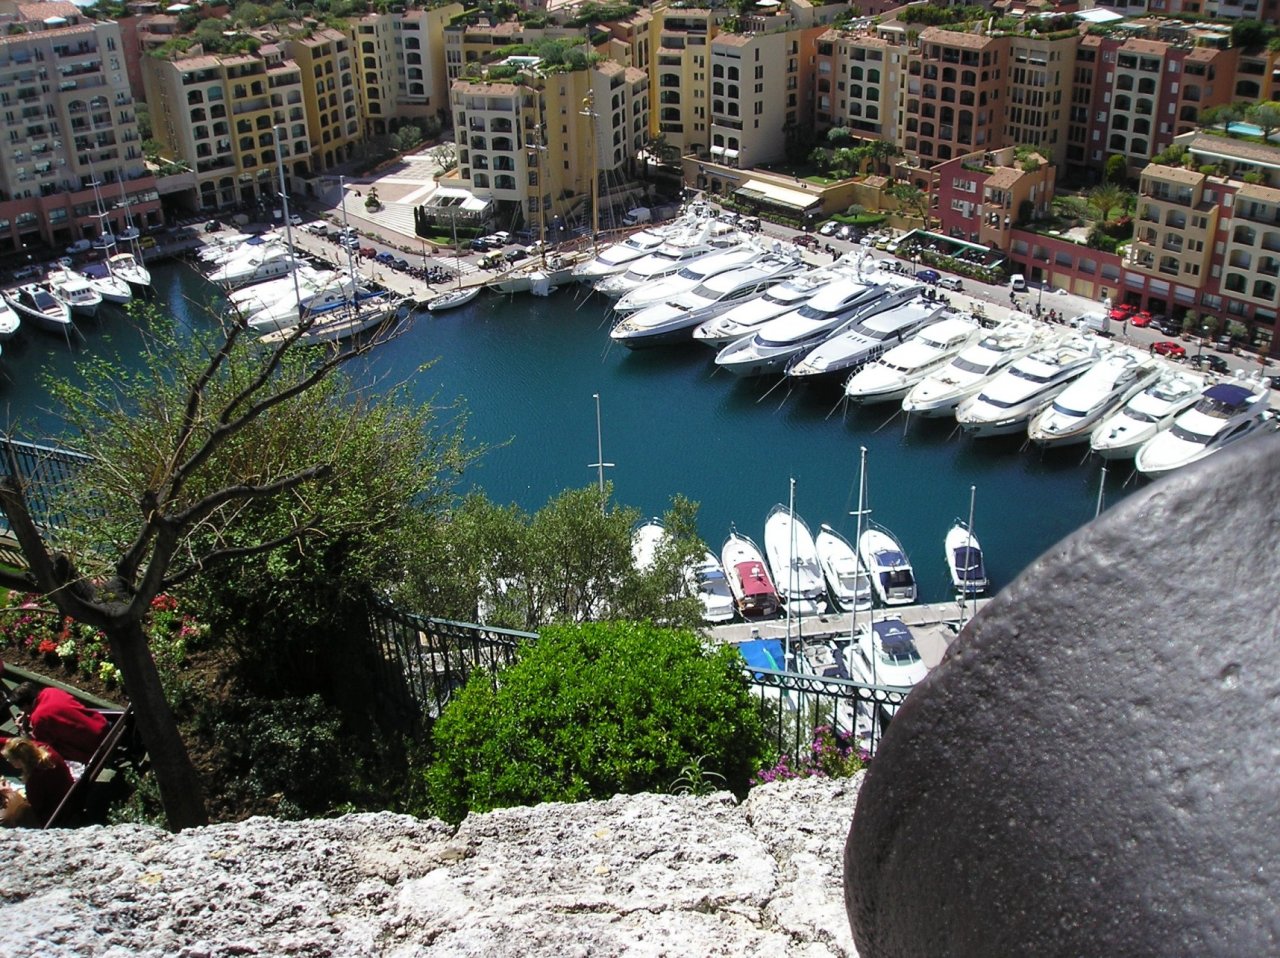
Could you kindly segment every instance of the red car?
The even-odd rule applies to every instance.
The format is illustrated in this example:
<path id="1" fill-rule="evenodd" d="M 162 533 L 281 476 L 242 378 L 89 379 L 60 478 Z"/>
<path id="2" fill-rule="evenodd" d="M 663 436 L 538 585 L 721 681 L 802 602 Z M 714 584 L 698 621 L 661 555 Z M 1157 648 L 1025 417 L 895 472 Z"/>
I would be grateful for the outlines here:
<path id="1" fill-rule="evenodd" d="M 1155 354 L 1175 359 L 1183 359 L 1186 355 L 1186 351 L 1184 347 L 1177 343 L 1170 341 L 1160 341 L 1153 344 L 1152 349 Z"/>
<path id="2" fill-rule="evenodd" d="M 1153 318 L 1149 311 L 1145 310 L 1141 310 L 1127 317 L 1131 326 L 1138 328 L 1144 328 L 1152 324 Z"/>
<path id="3" fill-rule="evenodd" d="M 374 258 L 376 254 L 376 249 L 372 247 L 361 247 L 358 251 L 359 255 L 364 258 Z"/>

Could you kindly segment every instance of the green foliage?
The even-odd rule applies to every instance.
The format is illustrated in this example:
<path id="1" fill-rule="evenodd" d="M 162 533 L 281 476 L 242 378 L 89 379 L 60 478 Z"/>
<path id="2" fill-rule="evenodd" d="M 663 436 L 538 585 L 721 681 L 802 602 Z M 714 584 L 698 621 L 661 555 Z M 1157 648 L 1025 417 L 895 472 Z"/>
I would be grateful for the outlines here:
<path id="1" fill-rule="evenodd" d="M 1114 183 L 1104 183 L 1090 191 L 1087 195 L 1086 199 L 1089 206 L 1096 214 L 1099 221 L 1105 224 L 1115 210 L 1126 210 L 1133 197 L 1129 191 Z"/>
<path id="2" fill-rule="evenodd" d="M 1249 331 L 1247 326 L 1241 321 L 1232 319 L 1227 321 L 1226 328 L 1226 333 L 1236 342 L 1244 342 L 1248 336 Z"/>
<path id="3" fill-rule="evenodd" d="M 814 728 L 812 741 L 807 751 L 795 756 L 781 755 L 773 768 L 763 769 L 757 774 L 756 783 L 763 784 L 771 782 L 813 777 L 828 778 L 849 778 L 863 769 L 870 756 L 859 750 L 856 743 L 851 737 L 839 734 L 829 725 L 824 724 Z"/>
<path id="4" fill-rule="evenodd" d="M 837 147 L 842 146 L 850 142 L 852 138 L 852 131 L 845 127 L 833 127 L 827 131 L 826 137 L 828 142 Z"/>
<path id="5" fill-rule="evenodd" d="M 605 23 L 625 19 L 635 13 L 638 8 L 636 5 L 623 2 L 599 3 L 589 0 L 577 8 L 576 15 L 564 23 L 568 27 L 582 27 L 595 23 Z"/>
<path id="6" fill-rule="evenodd" d="M 713 772 L 723 776 L 728 787 L 741 795 L 765 753 L 764 730 L 744 677 L 741 656 L 730 646 L 709 647 L 694 633 L 638 623 L 568 625 L 547 629 L 495 683 L 492 676 L 477 672 L 445 710 L 432 732 L 436 758 L 426 773 L 433 811 L 447 820 L 458 821 L 467 813 L 520 804 L 609 798 L 614 794 L 666 790 L 695 762 L 704 779 Z"/>
<path id="7" fill-rule="evenodd" d="M 1123 155 L 1114 154 L 1108 157 L 1104 166 L 1104 182 L 1109 184 L 1122 185 L 1126 182 L 1128 175 L 1127 160 Z"/>
<path id="8" fill-rule="evenodd" d="M 1255 50 L 1266 45 L 1277 36 L 1277 29 L 1273 26 L 1254 20 L 1241 18 L 1235 21 L 1231 28 L 1231 46 L 1248 50 Z"/>
<path id="9" fill-rule="evenodd" d="M 1153 156 L 1150 161 L 1157 164 L 1178 167 L 1182 166 L 1186 159 L 1187 149 L 1185 145 L 1179 144 L 1173 144 Z"/>
<path id="10" fill-rule="evenodd" d="M 701 755 L 696 757 L 683 767 L 672 787 L 672 793 L 679 795 L 706 796 L 725 786 L 725 776 L 703 767 L 707 756 Z"/>
<path id="11" fill-rule="evenodd" d="M 898 11 L 897 18 L 900 22 L 928 26 L 950 25 L 985 20 L 991 16 L 990 11 L 981 5 L 973 4 L 965 4 L 949 6 L 932 3 L 914 4 Z"/>
<path id="12" fill-rule="evenodd" d="M 402 152 L 407 152 L 413 149 L 423 142 L 423 132 L 421 128 L 412 124 L 407 124 L 398 128 L 394 134 L 397 148 Z"/>
<path id="13" fill-rule="evenodd" d="M 1268 138 L 1280 125 L 1280 103 L 1274 102 L 1252 104 L 1244 110 L 1244 115 L 1247 120 L 1260 128 L 1264 139 Z"/>

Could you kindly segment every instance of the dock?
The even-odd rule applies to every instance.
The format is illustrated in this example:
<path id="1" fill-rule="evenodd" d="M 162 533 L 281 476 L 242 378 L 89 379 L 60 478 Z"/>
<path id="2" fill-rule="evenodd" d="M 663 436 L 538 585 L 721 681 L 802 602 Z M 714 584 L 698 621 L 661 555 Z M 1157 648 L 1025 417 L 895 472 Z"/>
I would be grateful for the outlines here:
<path id="1" fill-rule="evenodd" d="M 870 622 L 898 618 L 911 629 L 924 664 L 931 669 L 940 662 L 947 648 L 957 637 L 962 621 L 967 621 L 991 599 L 980 598 L 975 601 L 969 600 L 963 610 L 956 601 L 938 603 L 876 608 L 870 614 Z M 854 624 L 854 613 L 828 613 L 823 615 L 795 618 L 790 623 L 791 641 L 803 640 L 848 639 Z M 716 640 L 730 644 L 760 639 L 786 640 L 788 633 L 788 623 L 783 617 L 752 622 L 740 622 L 709 628 L 709 633 Z M 869 620 L 867 611 L 856 613 L 857 622 L 864 627 Z"/>

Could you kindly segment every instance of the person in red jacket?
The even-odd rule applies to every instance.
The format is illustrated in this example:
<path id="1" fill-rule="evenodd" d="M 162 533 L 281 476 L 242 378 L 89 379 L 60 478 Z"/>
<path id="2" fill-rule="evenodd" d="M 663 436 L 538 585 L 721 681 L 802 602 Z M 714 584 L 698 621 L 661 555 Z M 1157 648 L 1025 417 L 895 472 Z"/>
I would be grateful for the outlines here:
<path id="1" fill-rule="evenodd" d="M 65 761 L 55 750 L 42 743 L 23 738 L 14 738 L 8 740 L 0 750 L 0 757 L 19 770 L 24 786 L 26 802 L 30 805 L 32 817 L 25 821 L 20 820 L 13 824 L 27 824 L 41 828 L 48 822 L 73 784 L 73 778 Z M 11 797 L 6 793 L 3 798 L 6 810 Z M 2 789 L 7 793 L 12 790 Z"/>
<path id="2" fill-rule="evenodd" d="M 52 746 L 62 758 L 84 764 L 88 762 L 108 732 L 108 721 L 101 713 L 87 708 L 70 694 L 57 688 L 41 688 L 28 682 L 17 685 L 11 696 L 13 703 L 27 715 L 31 737 Z"/>

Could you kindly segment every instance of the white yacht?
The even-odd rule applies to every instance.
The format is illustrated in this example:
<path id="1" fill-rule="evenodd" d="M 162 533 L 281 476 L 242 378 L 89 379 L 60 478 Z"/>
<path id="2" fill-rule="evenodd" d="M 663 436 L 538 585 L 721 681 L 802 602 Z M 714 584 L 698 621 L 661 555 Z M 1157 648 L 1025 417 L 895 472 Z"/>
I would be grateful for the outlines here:
<path id="1" fill-rule="evenodd" d="M 1171 425 L 1177 415 L 1199 400 L 1205 386 L 1203 378 L 1170 368 L 1160 379 L 1132 397 L 1119 409 L 1102 420 L 1093 430 L 1090 440 L 1091 450 L 1106 459 L 1132 458 L 1142 444 Z"/>
<path id="2" fill-rule="evenodd" d="M 16 289 L 4 291 L 3 296 L 7 303 L 24 319 L 28 320 L 39 329 L 59 334 L 66 334 L 74 328 L 70 306 L 54 297 L 46 285 L 37 283 L 20 286 Z"/>
<path id="3" fill-rule="evenodd" d="M 21 322 L 19 314 L 9 303 L 6 299 L 0 297 L 0 342 L 8 341 L 18 332 Z"/>
<path id="4" fill-rule="evenodd" d="M 721 553 L 721 560 L 737 610 L 745 618 L 755 618 L 773 616 L 778 611 L 780 600 L 777 589 L 770 577 L 763 554 L 753 540 L 738 533 L 734 529 L 724 542 Z"/>
<path id="5" fill-rule="evenodd" d="M 923 329 L 939 321 L 946 315 L 946 305 L 936 300 L 915 296 L 892 308 L 875 314 L 828 338 L 793 361 L 787 369 L 788 375 L 798 380 L 813 382 L 827 377 L 847 375 L 876 360 L 886 352 L 905 343 Z"/>
<path id="6" fill-rule="evenodd" d="M 403 298 L 387 293 L 357 303 L 337 306 L 324 312 L 311 314 L 305 318 L 309 325 L 298 336 L 296 341 L 303 344 L 341 341 L 386 323 L 398 314 L 405 302 Z M 295 326 L 267 332 L 260 337 L 260 342 L 275 345 L 294 335 L 299 326 Z"/>
<path id="7" fill-rule="evenodd" d="M 204 267 L 212 269 L 248 247 L 261 245 L 269 240 L 253 234 L 234 232 L 219 235 L 205 240 L 205 245 L 196 252 L 197 259 Z"/>
<path id="8" fill-rule="evenodd" d="M 917 588 L 913 568 L 900 542 L 888 529 L 869 521 L 858 542 L 858 554 L 865 568 L 869 571 L 873 587 L 881 602 L 886 605 L 901 605 L 916 602 Z"/>
<path id="9" fill-rule="evenodd" d="M 294 271 L 283 276 L 262 281 L 231 292 L 227 298 L 244 316 L 251 317 L 258 312 L 279 303 L 284 298 L 294 298 Z M 332 281 L 338 274 L 335 270 L 319 269 L 303 264 L 296 271 L 298 288 L 304 295 L 313 288 L 317 288 Z"/>
<path id="10" fill-rule="evenodd" d="M 210 281 L 232 289 L 288 274 L 299 265 L 296 258 L 284 244 L 268 243 L 253 247 L 227 260 L 209 274 Z"/>
<path id="11" fill-rule="evenodd" d="M 657 229 L 645 229 L 631 235 L 627 239 L 603 248 L 593 259 L 574 268 L 574 276 L 581 281 L 593 281 L 625 271 L 631 263 L 656 251 L 666 239 L 666 233 Z"/>
<path id="12" fill-rule="evenodd" d="M 735 233 L 732 239 L 727 234 L 718 232 L 713 223 L 707 223 L 694 231 L 686 234 L 669 237 L 656 251 L 632 263 L 626 272 L 609 276 L 595 284 L 594 290 L 617 300 L 632 290 L 671 275 L 701 258 L 736 244 L 742 238 Z"/>
<path id="13" fill-rule="evenodd" d="M 929 418 L 951 415 L 960 402 L 974 394 L 1009 364 L 1032 351 L 1039 342 L 1041 334 L 1037 328 L 1025 323 L 1011 322 L 1004 324 L 982 336 L 979 341 L 966 347 L 946 365 L 911 388 L 903 399 L 902 407 L 905 412 Z"/>
<path id="14" fill-rule="evenodd" d="M 54 297 L 68 307 L 74 316 L 95 317 L 103 299 L 101 293 L 92 286 L 86 277 L 69 269 L 50 269 L 46 276 L 48 288 Z"/>
<path id="15" fill-rule="evenodd" d="M 655 517 L 638 523 L 632 531 L 631 548 L 633 564 L 636 570 L 642 573 L 646 572 L 652 567 L 667 536 L 665 528 L 661 520 Z"/>
<path id="16" fill-rule="evenodd" d="M 289 290 L 272 304 L 256 311 L 247 319 L 248 327 L 257 334 L 294 326 L 306 315 L 324 313 L 353 303 L 370 301 L 380 295 L 378 291 L 370 289 L 357 281 L 354 285 L 347 277 L 332 273 L 325 279 L 318 279 L 305 286 L 299 285 L 300 300 L 293 290 L 291 280 Z"/>
<path id="17" fill-rule="evenodd" d="M 956 409 L 956 419 L 967 435 L 982 438 L 1004 435 L 1025 431 L 1028 423 L 1035 415 L 1101 358 L 1095 343 L 1079 337 L 1064 340 L 1041 348 L 1016 361 L 985 385 L 978 394 L 963 401 Z"/>
<path id="18" fill-rule="evenodd" d="M 1169 429 L 1157 434 L 1141 446 L 1135 455 L 1135 466 L 1139 472 L 1150 477 L 1160 476 L 1205 458 L 1231 444 L 1261 431 L 1275 429 L 1276 421 L 1268 406 L 1269 390 L 1266 384 L 1255 381 L 1231 381 L 1209 387 L 1195 405 L 1178 415 Z"/>
<path id="19" fill-rule="evenodd" d="M 829 525 L 823 523 L 814 541 L 819 563 L 835 605 L 841 611 L 861 611 L 871 608 L 873 592 L 869 573 L 859 560 L 855 548 L 846 538 Z"/>
<path id="20" fill-rule="evenodd" d="M 135 294 L 145 293 L 151 286 L 151 274 L 131 252 L 119 252 L 109 257 L 108 262 L 114 275 L 128 283 Z"/>
<path id="21" fill-rule="evenodd" d="M 100 295 L 103 301 L 120 305 L 126 304 L 133 299 L 132 287 L 122 277 L 115 275 L 108 259 L 107 262 L 88 264 L 81 270 L 81 274 Z"/>
<path id="22" fill-rule="evenodd" d="M 840 279 L 857 278 L 856 265 L 847 258 L 829 266 L 805 271 L 772 288 L 761 296 L 736 306 L 725 313 L 702 324 L 694 330 L 693 339 L 719 351 L 731 343 L 752 335 L 766 323 L 803 306 L 819 291 Z"/>
<path id="23" fill-rule="evenodd" d="M 860 629 L 858 637 L 848 653 L 848 670 L 852 679 L 867 684 L 883 686 L 911 687 L 924 679 L 928 672 L 909 629 L 900 619 L 892 618 L 873 623 L 870 630 Z M 897 706 L 884 706 L 891 716 Z"/>
<path id="24" fill-rule="evenodd" d="M 689 567 L 687 575 L 691 589 L 698 596 L 703 608 L 703 619 L 709 623 L 722 624 L 731 621 L 735 615 L 734 601 L 723 566 L 713 553 L 706 551 L 702 560 L 693 564 Z"/>
<path id="25" fill-rule="evenodd" d="M 826 589 L 812 534 L 805 522 L 785 505 L 776 504 L 766 518 L 764 541 L 768 562 L 780 595 L 786 607 L 795 615 L 814 615 L 826 611 Z"/>
<path id="26" fill-rule="evenodd" d="M 956 519 L 944 538 L 944 548 L 953 589 L 961 595 L 978 595 L 987 589 L 989 584 L 982 549 L 977 538 L 966 522 Z"/>
<path id="27" fill-rule="evenodd" d="M 807 268 L 803 261 L 792 251 L 769 252 L 752 264 L 723 272 L 711 277 L 696 287 L 665 302 L 657 303 L 624 318 L 615 325 L 610 335 L 613 340 L 632 349 L 688 341 L 693 327 L 760 295 L 778 283 Z"/>
<path id="28" fill-rule="evenodd" d="M 751 264 L 765 255 L 765 250 L 749 241 L 741 245 L 719 250 L 699 258 L 673 273 L 658 280 L 647 283 L 631 290 L 619 298 L 613 307 L 617 312 L 625 314 L 638 311 L 652 305 L 663 303 L 695 288 L 716 275 Z"/>
<path id="29" fill-rule="evenodd" d="M 901 400 L 914 385 L 947 364 L 961 349 L 973 342 L 982 334 L 981 327 L 972 319 L 948 313 L 937 321 L 920 330 L 913 338 L 884 352 L 875 362 L 865 365 L 851 376 L 845 386 L 845 394 L 852 402 L 866 404 Z"/>
<path id="30" fill-rule="evenodd" d="M 1134 395 L 1153 383 L 1160 376 L 1163 364 L 1154 358 L 1142 355 L 1130 349 L 1119 349 L 1108 354 L 1060 394 L 1028 424 L 1028 434 L 1031 441 L 1044 445 L 1060 446 L 1088 442 L 1093 429 L 1101 419 Z"/>
<path id="31" fill-rule="evenodd" d="M 802 307 L 768 322 L 756 334 L 726 346 L 716 357 L 716 365 L 735 375 L 745 377 L 783 373 L 791 361 L 829 338 L 915 297 L 922 287 L 880 274 L 872 274 L 869 279 L 847 279 L 838 281 L 823 289 Z M 875 338 L 875 330 L 867 328 L 869 337 Z"/>

